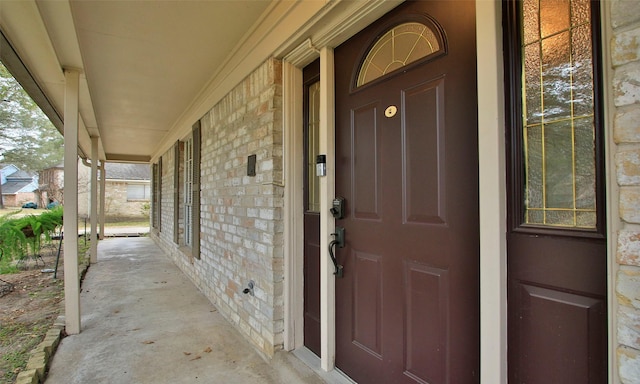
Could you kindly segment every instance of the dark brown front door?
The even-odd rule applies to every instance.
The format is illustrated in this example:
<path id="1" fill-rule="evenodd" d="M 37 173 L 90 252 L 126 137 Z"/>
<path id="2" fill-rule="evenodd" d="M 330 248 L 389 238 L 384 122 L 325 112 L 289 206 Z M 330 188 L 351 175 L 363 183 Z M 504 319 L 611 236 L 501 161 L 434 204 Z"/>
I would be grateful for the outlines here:
<path id="1" fill-rule="evenodd" d="M 346 197 L 347 216 L 335 224 L 345 228 L 346 247 L 338 250 L 338 260 L 344 267 L 344 278 L 336 278 L 336 366 L 359 383 L 471 383 L 479 381 L 479 256 L 477 123 L 475 33 L 475 6 L 473 2 L 441 2 L 422 1 L 405 3 L 335 50 L 336 82 L 336 195 Z M 412 33 L 430 36 L 433 53 L 415 61 L 403 60 L 414 54 L 414 48 L 398 55 L 396 45 L 412 42 Z M 379 76 L 366 73 L 364 67 L 380 72 L 386 59 L 388 72 Z M 367 61 L 368 51 L 388 56 Z M 374 46 L 381 36 L 389 41 Z M 420 31 L 422 23 L 430 31 Z"/>
<path id="2" fill-rule="evenodd" d="M 599 87 L 599 3 L 586 0 L 505 2 L 508 82 L 509 190 L 509 231 L 507 235 L 509 383 L 607 383 L 607 272 L 603 169 L 604 160 Z"/>

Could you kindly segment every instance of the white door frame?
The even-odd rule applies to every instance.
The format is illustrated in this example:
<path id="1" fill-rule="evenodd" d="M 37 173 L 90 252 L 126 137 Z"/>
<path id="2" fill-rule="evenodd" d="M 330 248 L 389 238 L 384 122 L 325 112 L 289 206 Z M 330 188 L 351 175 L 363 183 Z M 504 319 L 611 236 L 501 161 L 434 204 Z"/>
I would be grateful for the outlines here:
<path id="1" fill-rule="evenodd" d="M 480 383 L 507 383 L 507 303 L 506 226 L 506 173 L 505 150 L 503 57 L 502 52 L 502 2 L 476 1 L 477 78 L 479 171 L 480 269 Z"/>

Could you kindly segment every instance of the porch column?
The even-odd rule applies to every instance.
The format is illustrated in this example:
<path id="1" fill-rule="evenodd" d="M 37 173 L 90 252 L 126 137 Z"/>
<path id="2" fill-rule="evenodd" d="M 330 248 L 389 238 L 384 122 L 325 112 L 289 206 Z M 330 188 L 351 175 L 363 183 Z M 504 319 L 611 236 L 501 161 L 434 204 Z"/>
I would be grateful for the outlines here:
<path id="1" fill-rule="evenodd" d="M 78 126 L 79 117 L 78 113 L 79 93 L 79 70 L 65 69 L 64 133 L 64 203 L 63 207 L 64 223 L 64 268 L 65 314 L 66 330 L 67 334 L 78 334 L 80 330 L 80 307 L 79 284 L 78 249 Z"/>
<path id="2" fill-rule="evenodd" d="M 98 240 L 97 231 L 97 227 L 98 211 L 97 206 L 98 198 L 97 200 L 98 192 L 97 174 L 98 166 L 98 137 L 92 135 L 91 140 L 91 174 L 90 189 L 91 193 L 90 198 L 90 225 L 91 229 L 90 242 L 91 246 L 90 253 L 90 262 L 93 264 L 97 262 L 97 244 Z"/>
<path id="3" fill-rule="evenodd" d="M 100 165 L 100 196 L 99 200 L 100 204 L 100 211 L 99 215 L 100 231 L 99 236 L 100 240 L 103 240 L 105 235 L 105 200 L 106 195 L 105 193 L 106 179 L 105 162 L 101 160 Z"/>
<path id="4" fill-rule="evenodd" d="M 321 294 L 320 301 L 321 347 L 321 366 L 323 370 L 328 371 L 333 370 L 335 365 L 335 276 L 333 275 L 334 267 L 328 252 L 328 245 L 335 230 L 335 223 L 333 217 L 329 215 L 330 201 L 335 194 L 335 98 L 334 75 L 334 53 L 332 48 L 323 47 L 320 52 L 320 105 L 319 152 L 326 155 L 326 177 L 320 177 L 320 290 Z"/>

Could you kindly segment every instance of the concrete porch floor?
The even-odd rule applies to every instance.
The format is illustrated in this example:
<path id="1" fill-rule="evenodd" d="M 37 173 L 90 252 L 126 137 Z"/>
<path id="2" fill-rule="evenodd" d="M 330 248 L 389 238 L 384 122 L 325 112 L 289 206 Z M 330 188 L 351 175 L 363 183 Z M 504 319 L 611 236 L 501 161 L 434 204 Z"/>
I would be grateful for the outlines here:
<path id="1" fill-rule="evenodd" d="M 98 262 L 90 267 L 82 287 L 81 300 L 81 333 L 64 338 L 54 356 L 46 384 L 96 383 L 325 383 L 318 375 L 289 353 L 280 352 L 270 362 L 261 357 L 245 339 L 229 324 L 209 301 L 155 244 L 152 240 L 146 237 L 114 238 L 99 241 Z"/>

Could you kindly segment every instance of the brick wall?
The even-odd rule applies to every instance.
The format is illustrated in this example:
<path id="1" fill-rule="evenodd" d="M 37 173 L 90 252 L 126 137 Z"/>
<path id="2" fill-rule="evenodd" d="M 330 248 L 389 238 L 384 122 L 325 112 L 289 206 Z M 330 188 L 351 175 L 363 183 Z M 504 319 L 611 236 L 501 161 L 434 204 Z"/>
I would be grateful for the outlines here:
<path id="1" fill-rule="evenodd" d="M 37 202 L 36 196 L 34 192 L 21 192 L 11 195 L 3 195 L 3 202 L 5 206 L 10 207 L 21 207 L 24 203 L 29 202 Z"/>
<path id="2" fill-rule="evenodd" d="M 149 212 L 150 201 L 146 200 L 128 200 L 127 195 L 127 188 L 128 182 L 107 179 L 105 183 L 105 222 L 113 222 L 127 220 L 143 220 L 148 218 Z M 79 217 L 86 218 L 90 217 L 90 201 L 91 197 L 90 190 L 90 168 L 80 164 L 78 171 L 78 213 Z M 141 182 L 135 181 L 130 184 L 138 184 Z M 100 181 L 98 181 L 98 194 L 100 187 Z M 151 182 L 146 182 L 147 185 Z"/>
<path id="3" fill-rule="evenodd" d="M 148 217 L 148 209 L 144 209 L 150 205 L 150 201 L 140 200 L 128 200 L 128 191 L 127 193 L 128 184 L 137 184 L 135 183 L 131 183 L 115 181 L 111 181 L 107 179 L 105 187 L 105 215 L 107 221 L 121 219 L 144 219 Z"/>
<path id="4" fill-rule="evenodd" d="M 284 276 L 283 242 L 282 129 L 282 95 L 281 62 L 273 59 L 264 63 L 233 90 L 202 118 L 201 175 L 201 260 L 192 257 L 178 244 L 173 244 L 173 181 L 174 157 L 172 149 L 163 155 L 162 196 L 162 232 L 152 234 L 180 267 L 218 308 L 223 315 L 231 322 L 265 355 L 270 356 L 283 347 L 284 313 L 283 282 Z M 256 176 L 247 176 L 247 157 L 256 154 Z M 242 292 L 250 280 L 255 281 L 255 297 Z"/>
<path id="5" fill-rule="evenodd" d="M 611 24 L 614 30 L 612 41 L 613 87 L 612 94 L 614 99 L 615 111 L 613 134 L 616 145 L 615 152 L 615 165 L 617 181 L 619 189 L 619 206 L 620 228 L 617 240 L 617 257 L 618 269 L 616 283 L 617 307 L 617 341 L 618 371 L 621 383 L 640 383 L 640 1 L 614 0 L 611 3 Z"/>

